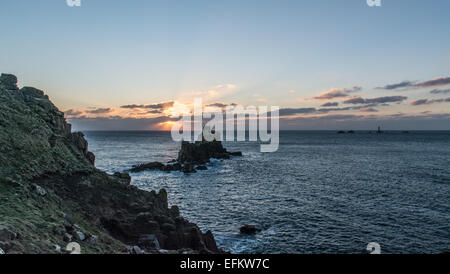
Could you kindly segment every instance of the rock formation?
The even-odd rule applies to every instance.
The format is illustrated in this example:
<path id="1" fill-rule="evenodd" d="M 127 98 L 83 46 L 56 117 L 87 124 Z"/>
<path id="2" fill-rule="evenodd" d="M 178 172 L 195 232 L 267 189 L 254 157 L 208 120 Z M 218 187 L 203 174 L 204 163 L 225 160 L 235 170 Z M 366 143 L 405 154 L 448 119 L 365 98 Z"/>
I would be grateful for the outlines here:
<path id="1" fill-rule="evenodd" d="M 204 165 L 210 162 L 210 158 L 221 159 L 228 159 L 232 156 L 242 156 L 242 152 L 229 152 L 225 149 L 220 141 L 207 141 L 204 140 L 193 143 L 183 141 L 179 152 L 177 160 L 173 160 L 166 164 L 158 162 L 151 162 L 134 166 L 129 170 L 132 172 L 138 172 L 146 170 L 177 171 L 182 171 L 185 173 L 193 173 L 199 170 L 205 170 L 208 168 Z"/>
<path id="2" fill-rule="evenodd" d="M 65 121 L 64 114 L 55 107 L 41 90 L 29 87 L 17 88 L 17 79 L 14 75 L 2 74 L 0 80 L 0 253 L 64 253 L 68 243 L 74 241 L 80 244 L 82 253 L 218 253 L 223 252 L 216 246 L 212 232 L 202 233 L 198 227 L 180 216 L 178 206 L 168 207 L 167 194 L 165 190 L 147 192 L 130 185 L 131 177 L 126 173 L 108 174 L 94 167 L 95 156 L 88 149 L 88 144 L 81 132 L 72 133 L 70 124 Z"/>

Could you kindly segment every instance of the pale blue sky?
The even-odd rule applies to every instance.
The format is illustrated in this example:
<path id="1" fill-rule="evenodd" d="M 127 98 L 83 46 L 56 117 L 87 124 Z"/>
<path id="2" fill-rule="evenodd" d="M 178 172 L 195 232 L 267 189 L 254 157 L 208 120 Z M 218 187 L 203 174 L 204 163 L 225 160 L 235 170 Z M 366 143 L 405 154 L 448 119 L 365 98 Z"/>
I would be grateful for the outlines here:
<path id="1" fill-rule="evenodd" d="M 82 0 L 82 7 L 68 7 L 65 0 L 28 1 L 24 0 L 0 1 L 1 40 L 0 47 L 0 67 L 2 72 L 14 73 L 20 78 L 20 85 L 29 85 L 43 88 L 61 109 L 85 109 L 91 107 L 106 107 L 117 108 L 125 104 L 149 104 L 180 99 L 193 92 L 210 90 L 220 85 L 234 84 L 234 91 L 210 100 L 232 103 L 277 105 L 290 108 L 315 107 L 324 102 L 301 102 L 300 98 L 311 98 L 324 91 L 334 88 L 362 87 L 361 97 L 374 97 L 396 95 L 408 96 L 408 100 L 429 98 L 428 89 L 417 89 L 399 92 L 375 89 L 377 87 L 400 82 L 404 80 L 423 81 L 450 75 L 450 0 L 382 0 L 382 7 L 368 7 L 365 0 L 266 1 L 262 0 L 204 0 L 154 1 Z M 450 104 L 432 104 L 426 110 L 444 113 Z M 407 103 L 385 112 L 414 112 Z"/>

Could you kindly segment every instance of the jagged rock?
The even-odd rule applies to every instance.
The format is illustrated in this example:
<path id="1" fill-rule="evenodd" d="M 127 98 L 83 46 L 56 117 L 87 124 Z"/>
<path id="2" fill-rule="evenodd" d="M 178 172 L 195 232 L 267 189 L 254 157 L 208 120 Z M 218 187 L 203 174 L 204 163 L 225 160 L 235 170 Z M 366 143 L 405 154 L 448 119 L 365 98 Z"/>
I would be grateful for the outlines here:
<path id="1" fill-rule="evenodd" d="M 94 235 L 88 235 L 87 240 L 90 244 L 96 244 L 98 241 L 98 236 Z"/>
<path id="2" fill-rule="evenodd" d="M 130 185 L 131 181 L 131 176 L 127 173 L 116 172 L 112 175 L 119 180 L 118 181 L 118 182 L 124 185 Z"/>
<path id="3" fill-rule="evenodd" d="M 194 173 L 196 172 L 195 165 L 190 163 L 185 163 L 182 168 L 182 171 L 185 173 Z"/>
<path id="4" fill-rule="evenodd" d="M 42 90 L 37 89 L 33 87 L 29 87 L 25 86 L 27 87 L 22 87 L 20 90 L 24 95 L 29 96 L 36 98 L 43 98 L 48 99 L 48 98 L 44 93 Z"/>
<path id="5" fill-rule="evenodd" d="M 165 165 L 159 162 L 149 162 L 151 163 L 142 164 L 133 166 L 130 170 L 132 172 L 137 172 L 147 170 L 163 170 L 165 166 Z"/>
<path id="6" fill-rule="evenodd" d="M 230 155 L 233 156 L 242 156 L 242 152 L 230 152 Z"/>
<path id="7" fill-rule="evenodd" d="M 157 235 L 151 234 L 144 234 L 146 235 L 141 235 L 138 242 L 138 246 L 147 250 L 158 250 L 160 249 L 160 245 L 156 236 Z"/>
<path id="8" fill-rule="evenodd" d="M 90 163 L 94 164 L 95 162 L 95 156 L 92 152 L 88 151 L 85 156 L 86 156 L 86 158 Z"/>
<path id="9" fill-rule="evenodd" d="M 204 165 L 200 165 L 195 168 L 198 170 L 207 170 L 207 167 Z"/>
<path id="10" fill-rule="evenodd" d="M 14 75 L 10 74 L 6 74 L 2 73 L 0 76 L 0 87 L 1 87 L 7 90 L 18 90 L 17 83 L 17 77 Z"/>
<path id="11" fill-rule="evenodd" d="M 77 239 L 80 241 L 84 241 L 86 238 L 85 234 L 83 232 L 79 231 L 78 230 L 75 234 Z"/>
<path id="12" fill-rule="evenodd" d="M 54 226 L 52 230 L 55 235 L 63 236 L 66 231 L 64 227 L 60 225 L 55 225 L 57 226 Z"/>
<path id="13" fill-rule="evenodd" d="M 240 228 L 240 232 L 244 234 L 254 234 L 254 233 L 262 231 L 262 230 L 259 226 L 255 225 L 250 225 L 246 224 Z"/>
<path id="14" fill-rule="evenodd" d="M 0 191 L 0 247 L 8 253 L 55 253 L 55 246 L 44 239 L 56 237 L 67 242 L 83 238 L 78 232 L 84 231 L 77 226 L 71 216 L 85 228 L 93 229 L 101 240 L 96 242 L 97 236 L 84 235 L 84 244 L 90 244 L 91 240 L 96 241 L 95 249 L 85 249 L 84 252 L 103 253 L 121 253 L 126 249 L 126 245 L 137 246 L 140 235 L 153 234 L 157 239 L 161 248 L 176 252 L 183 249 L 199 253 L 206 249 L 219 254 L 222 250 L 207 247 L 210 236 L 203 234 L 198 227 L 182 218 L 177 207 L 168 207 L 167 191 L 145 191 L 129 185 L 130 175 L 122 174 L 110 175 L 94 167 L 95 156 L 88 151 L 88 144 L 82 133 L 71 133 L 71 125 L 67 123 L 62 112 L 58 110 L 41 90 L 28 87 L 16 90 L 16 78 L 3 75 L 0 82 L 0 160 L 0 184 L 7 191 Z M 45 190 L 47 199 L 42 200 L 40 196 L 26 191 L 34 185 Z M 181 169 L 181 163 L 171 163 L 171 170 Z M 12 184 L 23 187 L 23 189 L 13 189 L 6 184 Z M 134 253 L 142 253 L 142 250 L 134 248 Z M 30 239 L 42 239 L 38 241 L 30 241 Z M 28 216 L 25 221 L 22 216 Z"/>
<path id="15" fill-rule="evenodd" d="M 71 242 L 73 237 L 73 236 L 67 233 L 65 233 L 63 237 L 63 240 L 66 242 Z"/>
<path id="16" fill-rule="evenodd" d="M 142 249 L 137 246 L 129 246 L 128 249 L 129 254 L 145 254 L 145 253 Z"/>

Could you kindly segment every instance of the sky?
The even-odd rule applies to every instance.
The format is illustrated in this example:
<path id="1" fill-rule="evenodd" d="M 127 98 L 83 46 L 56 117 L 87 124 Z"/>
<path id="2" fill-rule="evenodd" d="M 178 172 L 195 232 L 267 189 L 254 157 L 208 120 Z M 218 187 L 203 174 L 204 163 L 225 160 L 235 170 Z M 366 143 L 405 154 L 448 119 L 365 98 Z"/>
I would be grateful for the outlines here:
<path id="1" fill-rule="evenodd" d="M 379 125 L 386 129 L 450 129 L 450 0 L 381 0 L 381 7 L 369 7 L 365 0 L 276 0 L 166 0 L 162 1 L 122 0 L 81 0 L 81 7 L 69 7 L 65 0 L 30 1 L 24 0 L 0 0 L 0 23 L 2 27 L 0 42 L 0 72 L 16 74 L 19 79 L 19 86 L 33 86 L 44 90 L 77 130 L 121 130 L 168 129 L 173 119 L 170 115 L 185 107 L 189 108 L 196 97 L 201 97 L 205 105 L 280 106 L 281 129 L 375 129 Z"/>

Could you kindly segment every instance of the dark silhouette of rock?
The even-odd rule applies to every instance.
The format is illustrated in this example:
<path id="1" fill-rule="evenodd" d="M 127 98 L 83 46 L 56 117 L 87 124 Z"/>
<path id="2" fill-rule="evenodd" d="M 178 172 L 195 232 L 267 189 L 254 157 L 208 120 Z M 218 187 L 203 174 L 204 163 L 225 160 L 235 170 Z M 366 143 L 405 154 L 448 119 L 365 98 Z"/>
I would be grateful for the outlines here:
<path id="1" fill-rule="evenodd" d="M 263 231 L 262 230 L 259 226 L 255 225 L 250 225 L 246 224 L 240 228 L 240 232 L 243 234 L 254 234 L 257 232 Z"/>
<path id="2" fill-rule="evenodd" d="M 185 173 L 194 173 L 196 172 L 195 165 L 190 163 L 185 163 L 182 168 L 182 171 Z"/>
<path id="3" fill-rule="evenodd" d="M 2 73 L 0 76 L 0 87 L 7 90 L 18 90 L 17 83 L 17 77 L 14 75 L 10 74 L 6 74 Z"/>
<path id="4" fill-rule="evenodd" d="M 137 172 L 147 170 L 164 170 L 165 166 L 165 165 L 159 162 L 151 162 L 149 163 L 136 165 L 131 168 L 130 171 L 133 172 Z"/>
<path id="5" fill-rule="evenodd" d="M 152 162 L 133 166 L 129 171 L 132 172 L 138 172 L 148 170 L 159 170 L 168 172 L 175 171 L 181 171 L 185 173 L 194 173 L 198 170 L 207 170 L 206 163 L 210 162 L 210 158 L 223 159 L 228 159 L 232 156 L 242 156 L 242 152 L 228 152 L 222 145 L 221 141 L 207 141 L 203 140 L 192 143 L 184 141 L 181 145 L 177 160 L 170 160 L 167 165 L 159 162 Z"/>
<path id="6" fill-rule="evenodd" d="M 0 159 L 5 159 L 0 166 L 0 184 L 2 188 L 0 192 L 0 247 L 4 253 L 62 253 L 54 245 L 75 240 L 82 242 L 82 253 L 126 253 L 128 245 L 142 253 L 151 245 L 157 248 L 156 239 L 160 248 L 174 252 L 207 253 L 222 253 L 215 245 L 214 238 L 211 233 L 202 233 L 198 226 L 189 222 L 179 215 L 179 210 L 177 206 L 168 207 L 167 192 L 163 189 L 158 192 L 141 190 L 131 184 L 130 174 L 117 172 L 111 175 L 97 169 L 94 165 L 95 155 L 88 151 L 88 143 L 81 132 L 71 132 L 71 125 L 67 123 L 62 112 L 58 110 L 41 90 L 29 87 L 18 89 L 16 76 L 2 74 L 0 78 Z M 146 167 L 161 169 L 167 167 L 160 163 L 146 164 Z M 170 168 L 181 169 L 181 163 L 174 163 Z M 153 239 L 145 235 L 154 235 Z M 29 239 L 42 239 L 36 241 Z"/>

